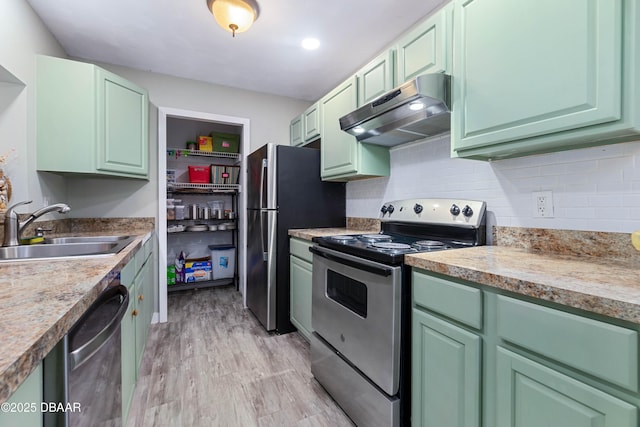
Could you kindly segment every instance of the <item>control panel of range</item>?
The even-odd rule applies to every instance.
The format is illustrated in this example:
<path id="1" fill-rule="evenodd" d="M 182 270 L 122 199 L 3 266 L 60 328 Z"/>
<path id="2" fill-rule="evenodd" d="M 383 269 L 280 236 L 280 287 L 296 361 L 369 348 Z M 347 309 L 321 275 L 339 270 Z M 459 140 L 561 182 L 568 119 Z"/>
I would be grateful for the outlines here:
<path id="1" fill-rule="evenodd" d="M 433 223 L 444 224 L 467 224 L 471 226 L 478 226 L 481 222 L 486 210 L 486 203 L 481 201 L 458 199 L 407 199 L 388 202 L 384 203 L 380 210 L 380 219 L 407 222 Z"/>

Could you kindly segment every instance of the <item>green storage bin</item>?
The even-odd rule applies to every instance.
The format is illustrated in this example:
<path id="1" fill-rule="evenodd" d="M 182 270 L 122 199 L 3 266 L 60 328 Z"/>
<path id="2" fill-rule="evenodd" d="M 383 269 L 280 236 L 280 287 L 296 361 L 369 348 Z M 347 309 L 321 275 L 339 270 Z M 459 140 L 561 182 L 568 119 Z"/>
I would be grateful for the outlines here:
<path id="1" fill-rule="evenodd" d="M 223 133 L 212 132 L 210 135 L 213 140 L 213 152 L 218 152 L 239 153 L 239 145 L 240 135 Z"/>

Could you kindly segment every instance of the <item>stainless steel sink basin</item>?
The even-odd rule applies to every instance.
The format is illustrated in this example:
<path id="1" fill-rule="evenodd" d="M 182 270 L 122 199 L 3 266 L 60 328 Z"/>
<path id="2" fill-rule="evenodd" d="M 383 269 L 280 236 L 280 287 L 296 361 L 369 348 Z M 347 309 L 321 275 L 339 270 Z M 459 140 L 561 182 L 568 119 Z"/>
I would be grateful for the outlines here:
<path id="1" fill-rule="evenodd" d="M 112 255 L 117 253 L 124 248 L 135 239 L 135 236 L 88 236 L 82 237 L 47 238 L 43 244 L 14 246 L 8 247 L 0 247 L 0 261 L 8 261 L 31 260 L 37 259 L 88 256 Z"/>
<path id="2" fill-rule="evenodd" d="M 114 242 L 118 243 L 124 240 L 131 240 L 133 236 L 125 235 L 119 235 L 115 236 L 81 236 L 63 237 L 59 237 L 45 238 L 44 241 L 45 244 L 60 244 L 81 243 L 104 242 Z"/>

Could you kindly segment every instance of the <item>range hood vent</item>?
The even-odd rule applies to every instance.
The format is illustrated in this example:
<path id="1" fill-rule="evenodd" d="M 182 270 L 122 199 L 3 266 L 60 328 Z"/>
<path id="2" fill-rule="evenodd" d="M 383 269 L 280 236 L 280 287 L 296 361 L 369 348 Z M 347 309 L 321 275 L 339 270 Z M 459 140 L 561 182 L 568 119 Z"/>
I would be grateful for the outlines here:
<path id="1" fill-rule="evenodd" d="M 438 73 L 419 76 L 381 96 L 371 102 L 344 116 L 339 120 L 341 129 L 355 136 L 358 141 L 385 146 L 393 146 L 441 134 L 450 130 L 450 75 Z"/>

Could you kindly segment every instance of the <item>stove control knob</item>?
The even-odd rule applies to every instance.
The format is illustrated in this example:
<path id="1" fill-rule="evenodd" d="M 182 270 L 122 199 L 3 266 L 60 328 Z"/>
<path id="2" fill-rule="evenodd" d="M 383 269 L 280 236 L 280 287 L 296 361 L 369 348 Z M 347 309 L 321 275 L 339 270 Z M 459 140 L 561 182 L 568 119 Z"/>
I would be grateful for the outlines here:
<path id="1" fill-rule="evenodd" d="M 393 205 L 389 205 L 387 208 L 387 212 L 390 214 L 392 214 L 393 213 L 395 209 Z"/>
<path id="2" fill-rule="evenodd" d="M 386 214 L 388 210 L 386 205 L 385 206 L 384 204 L 380 210 L 384 217 L 384 214 Z"/>
<path id="3" fill-rule="evenodd" d="M 450 213 L 455 216 L 459 215 L 460 213 L 461 212 L 459 207 L 455 204 L 453 204 L 450 209 Z"/>
<path id="4" fill-rule="evenodd" d="M 473 215 L 473 211 L 471 207 L 467 205 L 462 209 L 462 212 L 465 217 L 470 217 Z"/>
<path id="5" fill-rule="evenodd" d="M 420 214 L 423 210 L 423 206 L 419 204 L 415 204 L 414 208 L 413 209 L 416 214 Z"/>

